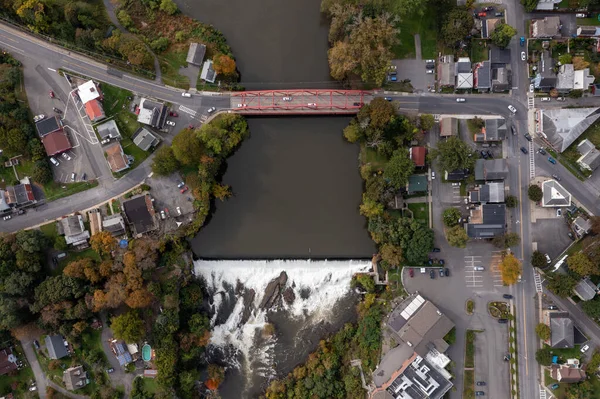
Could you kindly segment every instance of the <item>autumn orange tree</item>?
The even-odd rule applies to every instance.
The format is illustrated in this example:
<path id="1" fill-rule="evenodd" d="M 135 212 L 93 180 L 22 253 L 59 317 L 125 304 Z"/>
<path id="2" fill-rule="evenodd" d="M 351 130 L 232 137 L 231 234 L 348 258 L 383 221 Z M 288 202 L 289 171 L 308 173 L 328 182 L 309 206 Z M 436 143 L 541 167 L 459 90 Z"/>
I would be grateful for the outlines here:
<path id="1" fill-rule="evenodd" d="M 503 257 L 502 261 L 499 266 L 500 268 L 502 280 L 504 284 L 509 285 L 515 284 L 522 272 L 522 264 L 511 252 Z"/>
<path id="2" fill-rule="evenodd" d="M 111 252 L 117 248 L 117 242 L 110 232 L 106 231 L 102 231 L 93 235 L 90 240 L 90 244 L 93 250 L 97 252 L 101 256 L 105 256 L 110 255 Z"/>
<path id="3" fill-rule="evenodd" d="M 224 54 L 218 54 L 213 57 L 214 69 L 219 74 L 226 75 L 230 75 L 235 73 L 236 69 L 236 64 L 234 60 L 230 57 Z"/>

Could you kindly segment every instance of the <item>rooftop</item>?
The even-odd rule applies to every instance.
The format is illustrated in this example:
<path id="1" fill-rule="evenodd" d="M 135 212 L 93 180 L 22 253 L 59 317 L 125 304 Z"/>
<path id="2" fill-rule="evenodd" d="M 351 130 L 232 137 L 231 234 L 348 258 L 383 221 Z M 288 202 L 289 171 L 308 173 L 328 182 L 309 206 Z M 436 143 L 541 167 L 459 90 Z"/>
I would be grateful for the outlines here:
<path id="1" fill-rule="evenodd" d="M 134 133 L 133 140 L 134 144 L 138 146 L 141 150 L 147 151 L 151 148 L 159 144 L 159 139 L 155 135 L 145 128 L 141 127 Z"/>
<path id="2" fill-rule="evenodd" d="M 573 89 L 578 90 L 587 90 L 595 82 L 595 78 L 590 72 L 590 68 L 586 68 L 582 70 L 576 70 L 574 73 L 574 80 Z"/>
<path id="3" fill-rule="evenodd" d="M 477 89 L 482 90 L 487 90 L 491 88 L 491 63 L 488 61 L 483 61 L 475 70 L 475 77 L 476 85 Z"/>
<path id="4" fill-rule="evenodd" d="M 202 64 L 206 51 L 206 45 L 197 43 L 190 43 L 190 45 L 186 59 L 186 62 L 194 65 L 199 66 Z"/>
<path id="5" fill-rule="evenodd" d="M 566 207 L 571 205 L 571 194 L 561 185 L 557 181 L 553 180 L 547 180 L 542 183 L 542 189 L 543 193 L 542 206 L 545 207 Z"/>
<path id="6" fill-rule="evenodd" d="M 574 288 L 574 292 L 583 300 L 585 301 L 593 299 L 597 292 L 597 287 L 589 278 L 585 278 L 580 280 L 576 287 Z"/>
<path id="7" fill-rule="evenodd" d="M 99 135 L 102 140 L 111 138 L 109 139 L 121 138 L 120 132 L 114 120 L 110 120 L 97 126 L 96 127 Z"/>
<path id="8" fill-rule="evenodd" d="M 60 220 L 59 223 L 60 224 L 59 228 L 65 236 L 74 236 L 82 233 L 85 229 L 82 216 L 80 215 L 72 215 L 67 217 Z"/>
<path id="9" fill-rule="evenodd" d="M 78 87 L 78 94 L 81 100 L 85 104 L 91 101 L 97 99 L 101 97 L 101 92 L 95 83 L 91 79 Z"/>
<path id="10" fill-rule="evenodd" d="M 539 38 L 547 38 L 560 37 L 560 18 L 557 16 L 553 16 L 549 17 L 546 17 L 542 19 L 533 20 L 531 24 L 531 33 L 532 37 Z"/>
<path id="11" fill-rule="evenodd" d="M 31 202 L 35 201 L 35 199 L 32 188 L 28 178 L 22 180 L 19 184 L 12 186 L 8 186 L 6 189 L 7 198 L 6 196 L 5 198 L 8 204 L 13 204 L 19 206 L 27 204 Z"/>
<path id="12" fill-rule="evenodd" d="M 443 137 L 448 137 L 453 135 L 457 135 L 458 131 L 458 119 L 456 118 L 449 117 L 445 117 L 440 120 L 440 135 Z"/>
<path id="13" fill-rule="evenodd" d="M 554 108 L 550 109 L 544 109 L 540 111 L 542 113 L 541 122 L 541 130 L 548 140 L 559 152 L 563 152 L 581 136 L 600 116 L 600 108 Z"/>
<path id="14" fill-rule="evenodd" d="M 105 118 L 105 114 L 101 104 L 98 100 L 91 100 L 85 104 L 85 110 L 87 115 L 91 122 L 95 122 Z"/>
<path id="15" fill-rule="evenodd" d="M 48 134 L 42 137 L 42 142 L 44 146 L 46 152 L 48 156 L 53 156 L 59 154 L 73 148 L 68 138 L 66 133 L 62 130 L 58 130 Z"/>
<path id="16" fill-rule="evenodd" d="M 107 161 L 113 173 L 119 172 L 129 168 L 129 164 L 121 146 L 117 141 L 104 149 L 105 153 L 106 153 Z"/>
<path id="17" fill-rule="evenodd" d="M 562 312 L 555 312 L 550 314 L 551 342 L 551 346 L 554 348 L 574 348 L 574 325 L 572 320 L 568 317 L 568 313 Z"/>
<path id="18" fill-rule="evenodd" d="M 470 222 L 467 226 L 467 235 L 472 238 L 483 239 L 493 238 L 493 237 L 504 234 L 506 223 L 506 209 L 505 204 L 484 204 L 478 209 L 472 212 L 471 224 Z"/>
<path id="19" fill-rule="evenodd" d="M 410 192 L 426 192 L 428 189 L 428 184 L 427 177 L 424 175 L 411 175 L 408 180 L 407 187 L 407 191 Z"/>
<path id="20" fill-rule="evenodd" d="M 582 381 L 586 379 L 586 374 L 584 370 L 578 367 L 565 364 L 559 365 L 552 365 L 551 370 L 551 377 L 556 380 L 563 383 L 574 383 Z"/>
<path id="21" fill-rule="evenodd" d="M 434 366 L 429 363 L 420 356 L 416 356 L 409 366 L 405 368 L 403 372 L 397 376 L 391 384 L 387 387 L 386 391 L 396 399 L 408 398 L 413 399 L 440 399 L 449 391 L 453 384 Z"/>
<path id="22" fill-rule="evenodd" d="M 36 123 L 36 128 L 40 137 L 42 137 L 48 134 L 62 129 L 62 124 L 59 120 L 57 116 L 49 117 L 40 121 Z"/>
<path id="23" fill-rule="evenodd" d="M 470 73 L 458 73 L 457 78 L 456 88 L 459 89 L 468 89 L 473 87 L 473 73 L 469 72 Z"/>
<path id="24" fill-rule="evenodd" d="M 443 61 L 438 63 L 438 70 L 439 84 L 442 86 L 454 86 L 455 82 L 455 63 L 453 59 L 453 55 L 442 56 Z"/>
<path id="25" fill-rule="evenodd" d="M 45 339 L 45 343 L 50 359 L 59 359 L 67 356 L 68 354 L 65 344 L 65 341 L 62 335 L 47 335 Z"/>
<path id="26" fill-rule="evenodd" d="M 137 119 L 140 123 L 152 126 L 159 129 L 163 127 L 166 120 L 167 114 L 167 107 L 162 103 L 157 102 L 144 98 L 142 98 L 140 102 L 138 115 Z"/>
<path id="27" fill-rule="evenodd" d="M 149 195 L 142 195 L 123 202 L 123 209 L 128 220 L 133 226 L 135 234 L 142 234 L 156 228 L 154 217 L 155 213 L 151 199 Z"/>
<path id="28" fill-rule="evenodd" d="M 480 181 L 484 181 L 503 180 L 508 177 L 508 168 L 507 164 L 506 159 L 490 159 L 492 160 L 477 159 L 475 166 L 475 180 Z"/>
<path id="29" fill-rule="evenodd" d="M 573 64 L 564 64 L 559 67 L 559 70 L 557 76 L 556 90 L 567 90 L 569 91 L 574 88 L 574 77 L 575 73 Z"/>
<path id="30" fill-rule="evenodd" d="M 425 166 L 426 148 L 424 147 L 411 147 L 409 150 L 411 159 L 415 164 L 416 167 L 421 167 Z"/>
<path id="31" fill-rule="evenodd" d="M 79 366 L 71 367 L 67 369 L 63 372 L 63 381 L 67 389 L 72 391 L 83 387 L 88 384 L 87 374 L 84 369 L 80 364 Z"/>
<path id="32" fill-rule="evenodd" d="M 11 348 L 6 347 L 0 350 L 0 375 L 5 375 L 18 368 L 17 363 L 17 358 L 13 353 Z"/>
<path id="33" fill-rule="evenodd" d="M 119 236 L 125 234 L 125 224 L 123 216 L 121 214 L 117 214 L 106 218 L 102 221 L 102 225 L 103 229 L 110 232 L 114 236 Z"/>
<path id="34" fill-rule="evenodd" d="M 470 57 L 459 57 L 457 62 L 456 65 L 457 70 L 457 74 L 464 73 L 468 73 L 472 72 L 471 62 L 469 58 Z"/>
<path id="35" fill-rule="evenodd" d="M 204 62 L 200 76 L 201 79 L 214 84 L 217 74 L 213 67 L 213 63 L 212 60 L 206 60 L 208 61 Z"/>
<path id="36" fill-rule="evenodd" d="M 503 49 L 491 44 L 489 52 L 489 59 L 493 67 L 494 66 L 500 66 L 510 64 L 511 58 L 511 53 L 510 49 Z"/>

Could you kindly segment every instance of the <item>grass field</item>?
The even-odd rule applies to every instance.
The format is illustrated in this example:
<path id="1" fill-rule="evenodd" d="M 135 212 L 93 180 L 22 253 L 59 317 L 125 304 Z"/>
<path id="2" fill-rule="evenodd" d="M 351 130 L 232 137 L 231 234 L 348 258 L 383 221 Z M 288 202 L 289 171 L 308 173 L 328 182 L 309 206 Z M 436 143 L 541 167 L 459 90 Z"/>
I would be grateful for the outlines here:
<path id="1" fill-rule="evenodd" d="M 179 74 L 179 68 L 187 66 L 186 58 L 187 54 L 187 49 L 182 49 L 177 51 L 171 51 L 163 55 L 159 56 L 160 65 L 163 83 L 167 85 L 184 89 L 188 89 L 190 85 L 189 78 Z"/>
<path id="2" fill-rule="evenodd" d="M 423 225 L 428 226 L 429 224 L 429 205 L 426 203 L 408 203 L 408 207 L 413 213 L 414 219 L 422 223 Z"/>
<path id="3" fill-rule="evenodd" d="M 475 398 L 474 387 L 474 370 L 464 370 L 464 378 L 463 395 L 463 399 L 473 399 Z"/>
<path id="4" fill-rule="evenodd" d="M 402 18 L 398 26 L 400 32 L 398 36 L 400 43 L 392 48 L 395 58 L 414 58 L 416 55 L 414 38 L 414 34 L 419 34 L 421 41 L 421 46 L 422 56 L 424 59 L 431 58 L 435 58 L 436 53 L 437 41 L 436 16 L 432 8 L 427 8 L 423 15 L 410 15 Z"/>
<path id="5" fill-rule="evenodd" d="M 383 169 L 388 160 L 385 156 L 378 154 L 377 151 L 371 148 L 367 148 L 364 144 L 361 144 L 361 152 L 360 157 L 363 164 L 371 163 L 376 169 Z"/>
<path id="6" fill-rule="evenodd" d="M 471 59 L 472 63 L 475 63 L 483 61 L 487 61 L 489 57 L 489 48 L 487 44 L 488 42 L 487 40 L 473 39 L 471 43 Z"/>
<path id="7" fill-rule="evenodd" d="M 48 237 L 51 242 L 54 242 L 56 238 L 58 235 L 56 226 L 56 222 L 52 222 L 47 224 L 40 226 L 40 229 L 45 236 Z"/>
<path id="8" fill-rule="evenodd" d="M 476 332 L 473 330 L 467 330 L 466 335 L 466 340 L 465 363 L 465 368 L 474 368 L 475 343 L 475 336 Z"/>

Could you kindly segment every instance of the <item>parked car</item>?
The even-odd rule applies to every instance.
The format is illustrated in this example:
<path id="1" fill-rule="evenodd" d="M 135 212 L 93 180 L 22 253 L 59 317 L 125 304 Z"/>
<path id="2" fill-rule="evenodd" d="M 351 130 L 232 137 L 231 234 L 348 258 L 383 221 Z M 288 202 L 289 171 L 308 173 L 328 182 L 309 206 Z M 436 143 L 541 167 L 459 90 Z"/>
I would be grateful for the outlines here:
<path id="1" fill-rule="evenodd" d="M 502 17 L 504 15 L 503 12 L 497 12 L 493 15 L 495 15 L 495 17 Z"/>
<path id="2" fill-rule="evenodd" d="M 557 209 L 556 212 L 556 217 L 561 217 L 562 215 L 562 211 L 561 209 Z"/>
<path id="3" fill-rule="evenodd" d="M 554 174 L 551 176 L 557 181 L 561 181 L 561 179 L 558 175 Z"/>
<path id="4" fill-rule="evenodd" d="M 429 74 L 433 74 L 434 72 L 434 70 L 432 69 L 427 69 L 426 73 Z"/>
<path id="5" fill-rule="evenodd" d="M 6 215 L 8 216 L 4 216 L 3 219 L 3 220 L 7 221 L 5 220 L 10 220 L 11 219 L 11 215 Z"/>
<path id="6" fill-rule="evenodd" d="M 40 349 L 40 345 L 38 341 L 36 340 L 34 340 L 33 343 L 35 348 L 38 350 Z"/>
<path id="7" fill-rule="evenodd" d="M 53 165 L 57 167 L 61 164 L 53 157 L 51 157 L 50 160 Z"/>
<path id="8" fill-rule="evenodd" d="M 557 96 L 556 101 L 560 101 L 562 102 L 566 100 L 566 98 L 564 97 L 558 97 Z"/>
<path id="9" fill-rule="evenodd" d="M 182 97 L 185 97 L 190 98 L 191 96 L 191 94 L 186 92 L 183 92 L 182 95 Z"/>
<path id="10" fill-rule="evenodd" d="M 547 102 L 551 101 L 551 98 L 549 97 L 542 97 L 541 100 L 543 102 Z"/>
<path id="11" fill-rule="evenodd" d="M 174 117 L 178 117 L 178 113 L 173 111 L 170 111 L 169 114 L 169 116 Z"/>
<path id="12" fill-rule="evenodd" d="M 487 13 L 486 15 L 486 12 L 480 12 L 476 15 L 479 17 L 486 17 Z"/>
<path id="13" fill-rule="evenodd" d="M 166 215 L 164 211 L 162 209 L 160 212 L 161 219 L 164 219 L 162 220 L 166 219 Z"/>
<path id="14" fill-rule="evenodd" d="M 444 277 L 445 275 L 444 270 L 445 269 L 441 268 L 439 270 L 439 275 L 440 277 Z"/>
<path id="15" fill-rule="evenodd" d="M 514 106 L 510 105 L 508 105 L 508 109 L 514 114 L 517 112 L 516 108 Z"/>
<path id="16" fill-rule="evenodd" d="M 529 133 L 525 133 L 524 136 L 528 141 L 532 141 L 532 138 L 530 134 Z"/>
<path id="17" fill-rule="evenodd" d="M 409 268 L 409 275 L 412 279 L 414 276 L 414 270 L 413 268 Z"/>
<path id="18" fill-rule="evenodd" d="M 548 310 L 558 310 L 558 307 L 555 305 L 549 305 L 548 308 Z"/>
<path id="19" fill-rule="evenodd" d="M 441 252 L 439 248 L 434 248 L 433 247 L 432 252 Z"/>
<path id="20" fill-rule="evenodd" d="M 485 393 L 482 391 L 476 391 L 475 394 L 475 396 L 485 396 Z"/>
<path id="21" fill-rule="evenodd" d="M 185 183 L 182 181 L 178 183 L 177 186 L 179 188 L 181 188 L 185 186 Z"/>
<path id="22" fill-rule="evenodd" d="M 51 89 L 49 92 L 49 97 L 51 98 L 55 98 L 55 95 L 53 91 Z"/>
<path id="23" fill-rule="evenodd" d="M 516 129 L 514 125 L 511 125 L 511 129 L 512 135 L 517 135 L 517 133 Z"/>
<path id="24" fill-rule="evenodd" d="M 500 318 L 499 320 L 498 318 L 498 323 L 502 324 L 506 324 L 508 323 L 508 319 L 504 318 Z"/>
<path id="25" fill-rule="evenodd" d="M 180 207 L 176 207 L 176 210 L 179 216 L 180 215 L 182 214 L 181 209 Z"/>
<path id="26" fill-rule="evenodd" d="M 67 153 L 63 153 L 61 154 L 62 158 L 63 158 L 68 161 L 72 160 L 71 159 L 71 158 Z"/>
<path id="27" fill-rule="evenodd" d="M 546 153 L 545 149 L 540 147 L 538 150 L 539 153 L 543 155 L 546 155 Z"/>
<path id="28" fill-rule="evenodd" d="M 53 110 L 55 113 L 62 114 L 62 110 L 59 109 L 55 107 L 54 106 Z"/>
<path id="29" fill-rule="evenodd" d="M 480 266 L 474 266 L 474 271 L 484 271 L 485 269 L 484 267 Z"/>
<path id="30" fill-rule="evenodd" d="M 446 277 L 449 277 L 450 274 L 449 269 L 450 268 L 444 268 L 444 272 Z"/>
<path id="31" fill-rule="evenodd" d="M 353 106 L 363 106 L 364 104 L 360 102 L 355 102 L 354 101 Z"/>
<path id="32" fill-rule="evenodd" d="M 76 179 L 76 174 L 74 171 L 71 175 L 71 180 L 73 183 Z"/>
<path id="33" fill-rule="evenodd" d="M 535 88 L 534 84 L 530 84 L 529 86 L 529 90 L 532 94 L 533 93 Z"/>
<path id="34" fill-rule="evenodd" d="M 513 296 L 509 294 L 504 294 L 503 297 L 505 299 L 513 299 Z"/>
<path id="35" fill-rule="evenodd" d="M 588 349 L 589 351 L 589 345 L 585 344 L 587 345 L 585 345 L 580 349 L 581 353 L 585 353 Z"/>
<path id="36" fill-rule="evenodd" d="M 34 117 L 34 122 L 36 123 L 44 119 L 45 117 L 45 115 L 43 114 L 39 114 Z"/>
<path id="37" fill-rule="evenodd" d="M 456 102 L 466 102 L 466 99 L 464 98 L 458 98 L 457 97 Z"/>
<path id="38" fill-rule="evenodd" d="M 587 18 L 587 14 L 585 13 L 577 13 L 575 14 L 576 18 Z"/>
<path id="39" fill-rule="evenodd" d="M 308 103 L 307 105 L 310 107 L 315 107 L 318 105 L 315 103 Z"/>
<path id="40" fill-rule="evenodd" d="M 524 154 L 528 154 L 528 150 L 524 147 L 522 147 L 520 148 L 521 152 L 523 152 Z"/>
<path id="41" fill-rule="evenodd" d="M 552 261 L 549 255 L 546 252 L 545 256 L 547 264 L 550 264 Z"/>
<path id="42" fill-rule="evenodd" d="M 431 173 L 431 179 L 434 180 L 435 180 L 435 173 L 433 170 Z"/>
<path id="43" fill-rule="evenodd" d="M 109 368 L 106 370 L 107 374 L 108 372 L 109 374 L 114 372 L 114 368 L 110 367 L 112 368 Z"/>
<path id="44" fill-rule="evenodd" d="M 443 265 L 445 264 L 445 261 L 443 259 L 439 259 L 438 262 L 438 264 Z"/>
<path id="45" fill-rule="evenodd" d="M 247 104 L 237 104 L 237 108 L 242 108 L 247 107 Z"/>
<path id="46" fill-rule="evenodd" d="M 559 384 L 557 383 L 555 383 L 551 385 L 550 388 L 551 390 L 555 390 L 559 388 Z"/>
<path id="47" fill-rule="evenodd" d="M 181 195 L 182 194 L 188 191 L 188 187 L 186 186 L 184 186 L 180 191 Z"/>
<path id="48" fill-rule="evenodd" d="M 389 102 L 393 101 L 392 97 L 385 97 L 383 98 L 387 101 L 391 101 Z"/>
<path id="49" fill-rule="evenodd" d="M 176 124 L 175 122 L 171 121 L 166 121 L 166 124 L 170 126 L 175 126 Z"/>
<path id="50" fill-rule="evenodd" d="M 486 383 L 483 381 L 477 381 L 476 384 L 478 386 L 486 386 Z"/>
<path id="51" fill-rule="evenodd" d="M 435 62 L 435 60 L 431 59 L 427 59 L 425 60 L 426 64 L 434 64 Z"/>
<path id="52" fill-rule="evenodd" d="M 106 144 L 110 142 L 110 138 L 108 138 L 103 140 L 99 143 L 102 145 Z"/>
<path id="53" fill-rule="evenodd" d="M 521 53 L 521 60 L 524 61 L 525 61 L 527 57 L 526 58 L 526 54 L 523 50 Z"/>
<path id="54" fill-rule="evenodd" d="M 435 273 L 433 269 L 431 269 L 429 275 L 430 273 L 430 279 L 435 279 Z"/>
<path id="55" fill-rule="evenodd" d="M 216 107 L 212 107 L 208 109 L 207 112 L 208 113 L 210 114 L 214 112 L 215 110 L 216 112 Z"/>
<path id="56" fill-rule="evenodd" d="M 480 151 L 481 158 L 482 156 L 485 159 L 489 158 L 488 157 L 487 152 L 485 151 Z"/>
<path id="57" fill-rule="evenodd" d="M 420 269 L 420 273 L 423 274 L 427 273 L 426 272 L 426 268 L 425 267 L 421 267 Z"/>
<path id="58" fill-rule="evenodd" d="M 520 38 L 520 45 L 523 47 L 525 44 L 525 38 L 526 37 L 522 36 Z"/>
<path id="59" fill-rule="evenodd" d="M 85 174 L 84 172 L 81 177 L 81 180 L 84 181 L 86 180 L 87 176 L 86 172 Z"/>
<path id="60" fill-rule="evenodd" d="M 570 232 L 568 232 L 568 235 L 571 240 L 575 240 L 575 239 L 574 235 Z"/>
<path id="61" fill-rule="evenodd" d="M 556 164 L 556 160 L 554 158 L 550 157 L 548 157 L 548 161 L 553 164 Z"/>
<path id="62" fill-rule="evenodd" d="M 288 102 L 293 100 L 293 98 L 291 97 L 283 97 L 282 100 Z"/>
<path id="63" fill-rule="evenodd" d="M 17 214 L 20 215 L 22 215 L 26 213 L 26 210 L 22 209 L 18 210 Z"/>

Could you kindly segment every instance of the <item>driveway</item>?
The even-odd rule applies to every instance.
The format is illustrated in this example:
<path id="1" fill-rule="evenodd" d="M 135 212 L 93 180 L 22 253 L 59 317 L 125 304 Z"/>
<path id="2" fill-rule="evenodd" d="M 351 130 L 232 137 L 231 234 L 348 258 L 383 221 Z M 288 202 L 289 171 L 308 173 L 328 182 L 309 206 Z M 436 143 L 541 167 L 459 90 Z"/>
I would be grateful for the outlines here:
<path id="1" fill-rule="evenodd" d="M 125 391 L 125 397 L 129 397 L 129 393 L 131 392 L 133 379 L 137 376 L 137 373 L 126 373 L 120 365 L 117 359 L 114 355 L 108 343 L 113 339 L 113 334 L 108 325 L 105 314 L 101 314 L 101 319 L 103 324 L 103 328 L 101 332 L 101 339 L 102 347 L 110 365 L 115 371 L 109 374 L 108 374 L 113 387 L 123 386 Z"/>
<path id="2" fill-rule="evenodd" d="M 27 360 L 31 367 L 36 381 L 36 385 L 38 389 L 38 392 L 40 399 L 46 399 L 46 391 L 47 383 L 46 378 L 42 370 L 34 351 L 33 347 L 32 340 L 26 339 L 28 340 L 22 340 L 21 344 L 25 353 Z"/>

